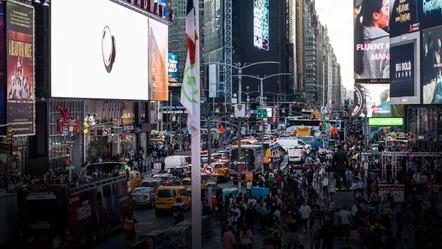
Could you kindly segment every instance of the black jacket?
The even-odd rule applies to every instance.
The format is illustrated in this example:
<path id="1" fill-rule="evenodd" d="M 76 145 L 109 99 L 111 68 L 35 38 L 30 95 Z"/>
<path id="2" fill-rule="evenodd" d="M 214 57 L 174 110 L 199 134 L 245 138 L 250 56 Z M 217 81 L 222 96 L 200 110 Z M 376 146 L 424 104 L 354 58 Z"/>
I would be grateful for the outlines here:
<path id="1" fill-rule="evenodd" d="M 348 157 L 346 153 L 344 152 L 345 151 L 339 150 L 333 154 L 332 164 L 333 170 L 340 170 L 344 171 L 349 165 Z"/>

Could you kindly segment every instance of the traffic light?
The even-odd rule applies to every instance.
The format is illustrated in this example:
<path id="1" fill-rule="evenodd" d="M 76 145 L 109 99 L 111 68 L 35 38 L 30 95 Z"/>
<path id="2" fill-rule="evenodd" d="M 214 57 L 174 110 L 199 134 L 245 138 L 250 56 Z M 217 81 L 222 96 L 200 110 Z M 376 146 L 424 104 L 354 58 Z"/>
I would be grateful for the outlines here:
<path id="1" fill-rule="evenodd" d="M 383 130 L 384 133 L 388 133 L 388 127 L 384 127 Z"/>
<path id="2" fill-rule="evenodd" d="M 14 128 L 9 128 L 7 131 L 7 133 L 6 138 L 7 142 L 12 142 L 10 143 L 14 142 L 14 136 L 15 132 Z"/>
<path id="3" fill-rule="evenodd" d="M 69 157 L 70 155 L 70 151 L 71 151 L 70 147 L 67 147 L 66 150 L 66 156 Z"/>
<path id="4" fill-rule="evenodd" d="M 113 126 L 111 129 L 111 136 L 114 136 L 115 134 L 115 130 Z"/>

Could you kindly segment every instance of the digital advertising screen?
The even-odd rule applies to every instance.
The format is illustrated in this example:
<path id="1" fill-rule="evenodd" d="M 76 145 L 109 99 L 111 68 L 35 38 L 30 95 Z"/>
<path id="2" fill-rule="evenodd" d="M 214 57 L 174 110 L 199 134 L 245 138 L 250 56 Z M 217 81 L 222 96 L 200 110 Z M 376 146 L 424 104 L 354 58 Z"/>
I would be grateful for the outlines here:
<path id="1" fill-rule="evenodd" d="M 149 100 L 153 100 L 164 101 L 168 100 L 168 31 L 168 26 L 153 19 L 149 19 L 149 33 L 148 37 L 149 45 L 148 43 L 149 52 L 148 50 L 149 60 Z"/>
<path id="2" fill-rule="evenodd" d="M 390 49 L 391 57 L 390 66 L 391 64 L 390 79 L 390 97 L 394 97 L 415 96 L 415 62 L 414 58 L 415 54 L 415 43 L 408 43 L 403 45 L 393 46 Z"/>
<path id="3" fill-rule="evenodd" d="M 6 84 L 5 75 L 5 69 L 6 65 L 5 60 L 5 55 L 6 51 L 5 44 L 5 25 L 4 18 L 5 14 L 4 9 L 4 2 L 0 3 L 0 123 L 5 125 L 6 121 L 6 99 L 6 94 L 5 92 L 7 88 Z M 0 133 L 1 135 L 5 135 L 6 128 L 0 128 Z"/>
<path id="4" fill-rule="evenodd" d="M 171 53 L 168 53 L 168 72 L 169 82 L 173 83 L 177 83 L 178 82 L 179 72 L 178 73 L 179 65 L 179 56 L 175 54 Z"/>
<path id="5" fill-rule="evenodd" d="M 254 46 L 259 49 L 266 50 L 268 51 L 270 46 L 269 41 L 269 33 L 270 35 L 269 28 L 269 0 L 254 0 L 253 7 L 253 12 L 254 14 L 253 18 L 254 28 Z"/>
<path id="6" fill-rule="evenodd" d="M 442 26 L 441 26 L 430 29 L 424 30 L 422 33 L 422 49 L 421 56 L 423 57 L 421 69 L 422 77 L 423 104 L 442 104 L 442 58 L 441 60 L 442 52 Z"/>
<path id="7" fill-rule="evenodd" d="M 411 33 L 417 31 L 419 31 L 420 27 L 419 21 L 418 0 L 390 0 L 390 37 L 400 36 L 404 34 Z"/>
<path id="8" fill-rule="evenodd" d="M 285 38 L 285 29 L 281 28 L 285 23 L 285 19 L 278 17 L 278 14 L 286 11 L 285 1 L 259 0 L 241 0 L 232 2 L 236 13 L 239 13 L 236 19 L 236 30 L 233 34 L 236 47 L 235 51 L 236 61 L 250 65 L 259 62 L 268 62 L 281 61 L 281 64 L 277 64 L 263 63 L 250 66 L 242 70 L 244 75 L 250 75 L 262 77 L 284 71 L 285 66 L 283 61 L 285 48 L 283 43 L 279 42 Z M 263 82 L 263 91 L 266 93 L 279 93 L 284 82 L 284 76 L 274 77 L 268 79 Z M 245 92 L 248 86 L 252 96 L 259 96 L 259 80 L 248 77 L 242 77 L 242 90 Z M 233 77 L 233 85 L 237 85 L 238 77 Z"/>
<path id="9" fill-rule="evenodd" d="M 143 10 L 149 12 L 162 18 L 167 18 L 167 8 L 166 10 L 167 5 L 167 1 L 165 0 L 136 0 L 138 1 L 130 0 L 113 0 L 115 1 L 119 1 L 124 2 Z"/>
<path id="10" fill-rule="evenodd" d="M 354 1 L 354 78 L 366 80 L 371 79 L 388 79 L 390 76 L 390 44 L 389 42 L 390 36 L 389 32 L 390 14 L 389 8 L 390 0 L 363 0 L 359 1 Z"/>
<path id="11" fill-rule="evenodd" d="M 6 73 L 7 83 L 7 96 L 6 111 L 7 115 L 6 122 L 11 124 L 11 128 L 15 129 L 15 135 L 31 135 L 35 134 L 35 98 L 34 94 L 35 90 L 34 69 L 34 7 L 18 3 L 6 2 L 6 39 L 7 43 L 6 48 L 7 53 L 6 57 L 7 63 Z"/>
<path id="12" fill-rule="evenodd" d="M 354 84 L 354 103 L 355 101 L 354 109 L 352 115 L 356 117 L 380 118 L 393 117 L 403 117 L 404 114 L 403 105 L 394 105 L 390 104 L 390 84 Z"/>
<path id="13" fill-rule="evenodd" d="M 422 30 L 425 29 L 435 27 L 441 25 L 442 25 L 442 1 L 438 0 L 418 0 L 418 7 L 419 11 L 420 25 Z"/>
<path id="14" fill-rule="evenodd" d="M 148 67 L 148 45 L 149 21 L 147 16 L 129 8 L 122 3 L 108 0 L 97 0 L 91 1 L 79 0 L 74 4 L 68 1 L 51 1 L 51 97 L 72 98 L 105 99 L 138 100 L 149 100 Z M 167 64 L 167 48 L 165 58 Z"/>

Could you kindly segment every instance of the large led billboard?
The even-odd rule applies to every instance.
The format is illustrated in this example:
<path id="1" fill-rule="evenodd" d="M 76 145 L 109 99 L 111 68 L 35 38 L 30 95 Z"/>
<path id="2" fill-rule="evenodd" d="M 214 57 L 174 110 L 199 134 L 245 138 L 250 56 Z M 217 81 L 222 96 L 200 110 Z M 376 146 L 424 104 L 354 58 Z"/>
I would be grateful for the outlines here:
<path id="1" fill-rule="evenodd" d="M 390 37 L 394 37 L 413 32 L 418 31 L 420 27 L 419 21 L 419 17 L 418 6 L 417 7 L 418 0 L 390 0 Z"/>
<path id="2" fill-rule="evenodd" d="M 423 104 L 442 104 L 442 58 L 441 60 L 442 52 L 442 26 L 440 26 L 435 28 L 424 30 L 422 36 L 423 49 L 422 54 L 423 58 L 422 60 Z"/>
<path id="3" fill-rule="evenodd" d="M 374 117 L 378 118 L 393 117 L 403 117 L 403 105 L 394 105 L 390 104 L 390 84 L 355 84 L 354 89 L 354 100 L 355 104 L 354 109 L 352 115 L 358 117 L 367 117 L 369 118 Z"/>
<path id="4" fill-rule="evenodd" d="M 15 131 L 15 135 L 28 135 L 35 134 L 35 99 L 34 92 L 35 86 L 34 75 L 34 7 L 23 4 L 12 2 L 6 2 L 6 13 L 5 17 L 6 23 L 6 49 L 7 53 L 6 57 L 7 63 L 6 71 L 7 83 L 7 102 L 6 104 L 7 112 L 6 122 L 10 124 Z"/>
<path id="5" fill-rule="evenodd" d="M 420 63 L 420 31 L 396 37 L 390 39 L 390 52 L 391 56 L 390 65 L 390 103 L 395 104 L 421 104 L 421 98 Z"/>
<path id="6" fill-rule="evenodd" d="M 168 72 L 169 82 L 173 83 L 177 83 L 178 82 L 179 72 L 178 73 L 179 65 L 179 56 L 175 54 L 171 53 L 168 53 Z"/>
<path id="7" fill-rule="evenodd" d="M 148 34 L 149 30 L 148 17 L 142 14 L 109 0 L 77 0 L 74 5 L 69 1 L 51 1 L 51 93 L 52 97 L 75 98 L 108 99 L 148 100 Z"/>
<path id="8" fill-rule="evenodd" d="M 148 88 L 149 96 L 149 100 L 157 100 L 164 101 L 168 100 L 168 54 L 168 26 L 153 19 L 149 19 L 149 33 L 148 37 L 149 45 L 148 43 L 149 67 L 149 90 Z"/>
<path id="9" fill-rule="evenodd" d="M 0 3 L 0 123 L 5 125 L 6 121 L 5 111 L 6 109 L 6 100 L 5 102 L 6 94 L 6 90 L 7 88 L 5 84 L 6 82 L 5 76 L 6 58 L 5 53 L 6 55 L 5 40 L 5 18 L 4 20 L 5 12 L 4 10 L 5 6 L 4 2 Z M 5 131 L 6 127 L 4 128 L 0 128 L 1 135 L 5 135 Z"/>
<path id="10" fill-rule="evenodd" d="M 418 0 L 418 4 L 420 23 L 421 29 L 425 29 L 442 25 L 442 1 L 438 0 Z"/>
<path id="11" fill-rule="evenodd" d="M 414 42 L 401 45 L 397 46 L 392 46 L 390 50 L 391 55 L 390 88 L 391 93 L 390 95 L 391 97 L 414 96 L 415 92 L 414 83 L 415 64 L 414 60 L 415 46 Z"/>
<path id="12" fill-rule="evenodd" d="M 390 19 L 389 4 L 389 0 L 362 0 L 360 1 L 354 1 L 354 75 L 355 79 L 388 79 L 390 75 L 390 55 L 389 44 L 390 35 L 388 32 Z"/>
<path id="13" fill-rule="evenodd" d="M 235 31 L 233 34 L 233 39 L 236 45 L 235 53 L 236 61 L 250 65 L 259 62 L 270 61 L 272 62 L 277 61 L 281 64 L 257 64 L 243 69 L 243 74 L 263 77 L 266 75 L 270 75 L 281 72 L 285 72 L 286 64 L 284 60 L 286 50 L 284 43 L 278 42 L 285 39 L 286 31 L 284 27 L 286 19 L 278 17 L 278 13 L 282 13 L 287 10 L 285 1 L 259 0 L 241 0 L 232 2 L 232 8 L 234 8 L 236 13 L 242 13 L 235 18 L 237 23 Z M 286 80 L 285 76 L 270 78 L 264 81 L 264 95 L 267 96 L 267 92 L 277 94 L 283 91 Z M 251 97 L 259 96 L 259 80 L 248 77 L 242 77 L 242 91 L 246 92 L 248 86 Z M 262 40 L 262 46 L 255 46 L 255 42 L 252 38 L 261 31 L 263 36 L 268 38 L 268 42 Z M 265 26 L 265 30 L 259 29 L 255 29 L 256 19 L 257 16 L 263 17 L 268 15 L 266 26 L 260 21 L 261 28 Z M 237 85 L 238 77 L 233 77 L 233 83 L 234 91 Z M 260 12 L 255 11 L 255 6 L 258 4 Z M 267 35 L 264 31 L 268 31 Z M 219 70 L 223 70 L 222 66 Z M 269 45 L 266 48 L 265 44 Z M 220 79 L 221 83 L 224 80 Z"/>
<path id="14" fill-rule="evenodd" d="M 167 18 L 167 8 L 166 10 L 167 5 L 167 1 L 165 0 L 136 0 L 138 1 L 130 0 L 118 0 L 120 1 L 128 3 L 136 7 L 137 8 L 147 11 L 162 18 Z"/>
<path id="15" fill-rule="evenodd" d="M 254 28 L 254 46 L 259 49 L 269 50 L 269 32 L 270 34 L 269 27 L 269 0 L 254 0 L 253 9 L 254 16 L 253 20 Z"/>

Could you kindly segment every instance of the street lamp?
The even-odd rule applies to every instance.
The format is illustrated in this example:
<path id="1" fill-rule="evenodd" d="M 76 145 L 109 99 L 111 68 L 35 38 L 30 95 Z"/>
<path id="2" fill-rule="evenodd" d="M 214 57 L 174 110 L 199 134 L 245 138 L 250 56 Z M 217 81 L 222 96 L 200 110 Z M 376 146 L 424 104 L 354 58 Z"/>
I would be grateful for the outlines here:
<path id="1" fill-rule="evenodd" d="M 259 80 L 260 82 L 260 107 L 263 108 L 264 106 L 264 98 L 263 94 L 264 94 L 263 88 L 263 84 L 264 80 L 274 77 L 288 75 L 292 75 L 289 73 L 275 73 L 277 74 L 267 75 L 269 76 L 265 75 L 264 77 L 255 76 L 251 75 L 243 75 L 245 74 L 238 75 L 234 75 L 232 76 L 247 77 Z M 262 139 L 261 137 L 262 143 L 262 150 L 261 152 L 263 157 L 264 155 L 264 145 L 265 125 L 265 119 L 263 119 L 262 124 Z M 239 143 L 238 149 L 239 154 L 240 152 L 240 138 L 239 136 L 239 140 L 238 145 Z M 262 174 L 264 174 L 264 166 L 262 166 Z M 240 189 L 240 183 L 237 185 L 239 185 L 238 189 Z M 241 122 L 240 125 L 241 127 Z"/>
<path id="2" fill-rule="evenodd" d="M 280 64 L 280 62 L 276 61 L 260 61 L 262 62 L 258 62 L 249 64 L 246 63 L 242 64 L 239 62 L 234 64 L 230 64 L 219 62 L 213 62 L 203 63 L 203 65 L 215 64 L 218 65 L 226 66 L 234 68 L 238 70 L 238 75 L 231 75 L 233 76 L 237 76 L 238 78 L 238 103 L 241 103 L 242 85 L 242 79 L 243 73 L 242 75 L 242 70 L 256 65 L 265 64 Z M 229 91 L 229 89 L 225 89 L 225 90 Z"/>

